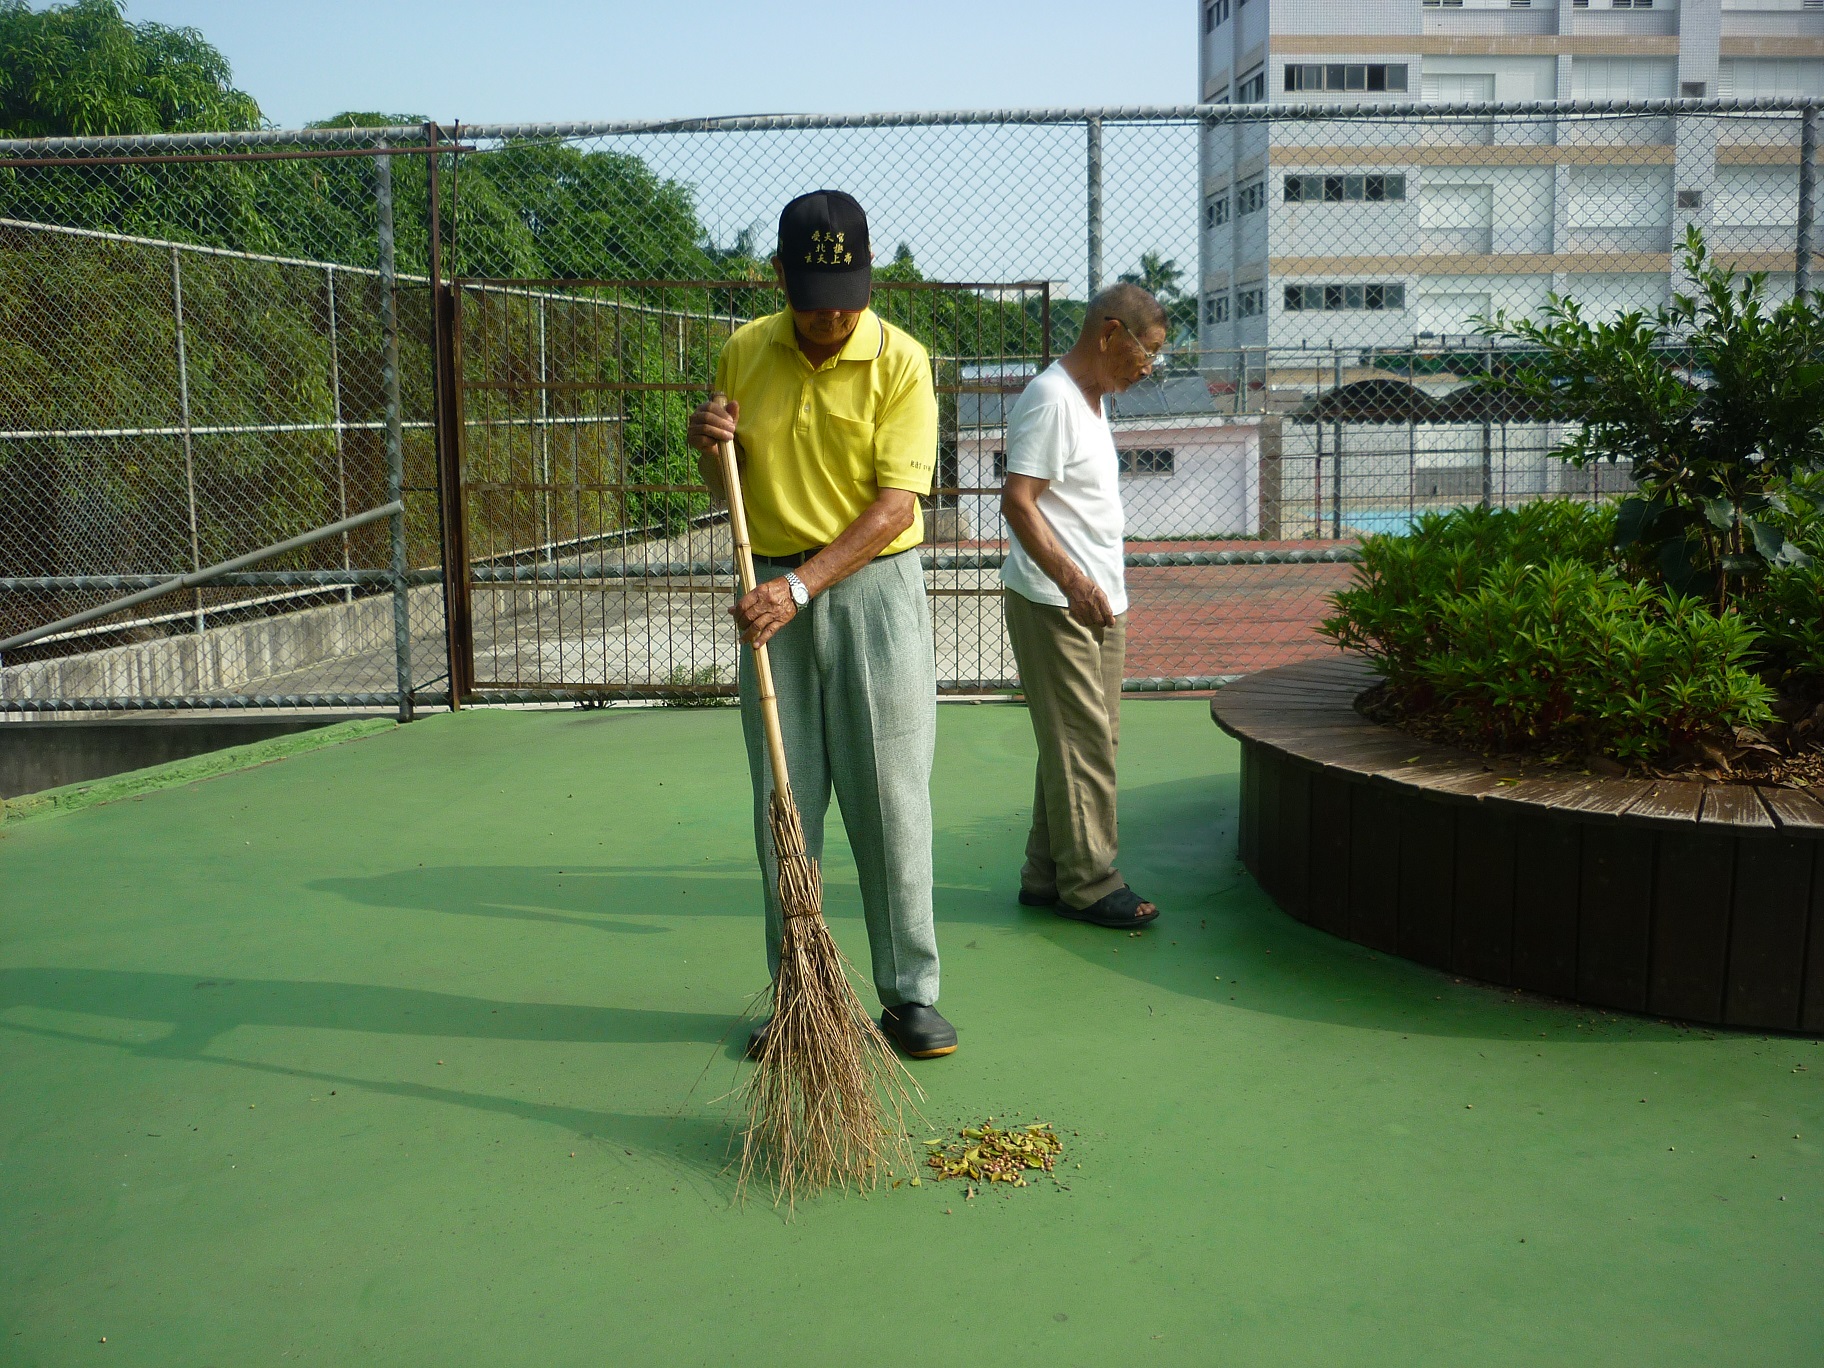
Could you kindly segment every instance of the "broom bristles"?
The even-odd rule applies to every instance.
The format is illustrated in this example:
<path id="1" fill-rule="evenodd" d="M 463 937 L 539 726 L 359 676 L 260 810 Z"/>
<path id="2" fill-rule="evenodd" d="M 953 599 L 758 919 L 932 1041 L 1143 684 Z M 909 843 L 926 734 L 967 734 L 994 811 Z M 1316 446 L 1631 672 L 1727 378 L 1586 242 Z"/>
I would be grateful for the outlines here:
<path id="1" fill-rule="evenodd" d="M 851 967 L 822 919 L 819 866 L 806 853 L 801 820 L 792 799 L 774 792 L 769 805 L 769 822 L 779 870 L 779 899 L 783 922 L 779 969 L 773 988 L 773 1014 L 763 1049 L 742 1093 L 748 1114 L 737 1191 L 742 1197 L 755 1174 L 770 1180 L 776 1205 L 831 1187 L 871 1188 L 894 1172 L 915 1173 L 907 1131 L 908 1118 L 917 1117 L 913 1081 L 864 1007 L 850 980 Z"/>

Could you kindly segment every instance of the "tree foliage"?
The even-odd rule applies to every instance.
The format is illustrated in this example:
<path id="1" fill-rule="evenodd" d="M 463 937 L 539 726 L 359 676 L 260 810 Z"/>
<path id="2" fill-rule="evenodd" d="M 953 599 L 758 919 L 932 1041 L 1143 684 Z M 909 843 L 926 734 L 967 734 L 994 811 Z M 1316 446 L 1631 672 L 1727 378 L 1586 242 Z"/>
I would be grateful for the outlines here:
<path id="1" fill-rule="evenodd" d="M 1186 293 L 1182 287 L 1184 272 L 1174 259 L 1168 259 L 1155 250 L 1143 252 L 1137 270 L 1124 273 L 1118 278 L 1123 282 L 1140 285 L 1156 298 L 1167 313 L 1167 342 L 1179 346 L 1195 346 L 1198 324 L 1196 292 Z"/>
<path id="2" fill-rule="evenodd" d="M 1501 384 L 1524 395 L 1544 412 L 1579 425 L 1556 454 L 1578 466 L 1594 461 L 1628 461 L 1640 493 L 1623 501 L 1616 529 L 1617 547 L 1637 554 L 1672 592 L 1703 594 L 1724 609 L 1764 578 L 1772 567 L 1808 564 L 1809 556 L 1791 536 L 1795 518 L 1813 509 L 1810 479 L 1824 469 L 1824 316 L 1815 299 L 1795 298 L 1776 306 L 1767 301 L 1765 274 L 1740 274 L 1712 259 L 1697 228 L 1689 229 L 1683 265 L 1695 288 L 1650 314 L 1634 311 L 1610 320 L 1592 320 L 1574 299 L 1552 295 L 1542 321 L 1495 319 L 1484 331 L 1523 344 L 1532 355 Z"/>
<path id="3" fill-rule="evenodd" d="M 86 0 L 36 11 L 24 0 L 0 0 L 0 136 L 11 138 L 126 135 L 165 132 L 218 131 L 258 128 L 262 122 L 260 108 L 252 97 L 232 85 L 228 60 L 195 29 L 126 21 L 119 0 Z"/>

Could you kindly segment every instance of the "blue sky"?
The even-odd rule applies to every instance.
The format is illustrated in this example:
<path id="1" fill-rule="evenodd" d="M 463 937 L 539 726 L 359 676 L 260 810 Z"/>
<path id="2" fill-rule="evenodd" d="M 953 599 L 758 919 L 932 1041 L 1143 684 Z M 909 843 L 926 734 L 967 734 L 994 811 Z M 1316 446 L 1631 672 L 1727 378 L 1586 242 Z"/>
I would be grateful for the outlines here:
<path id="1" fill-rule="evenodd" d="M 1197 8 L 1190 0 L 1051 0 L 922 0 L 900 5 L 823 0 L 788 3 L 681 0 L 642 4 L 547 0 L 437 0 L 433 3 L 336 0 L 127 0 L 129 18 L 197 27 L 231 62 L 237 84 L 256 98 L 269 118 L 287 128 L 349 108 L 414 113 L 473 122 L 661 117 L 733 113 L 826 112 L 1190 102 L 1195 99 Z"/>

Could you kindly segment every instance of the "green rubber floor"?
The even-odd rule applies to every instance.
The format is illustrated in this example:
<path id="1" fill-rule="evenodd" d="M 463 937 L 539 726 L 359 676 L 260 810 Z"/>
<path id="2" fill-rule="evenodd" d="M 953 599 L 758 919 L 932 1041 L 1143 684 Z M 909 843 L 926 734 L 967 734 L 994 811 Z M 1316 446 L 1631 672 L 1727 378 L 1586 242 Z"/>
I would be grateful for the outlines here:
<path id="1" fill-rule="evenodd" d="M 955 1364 L 1816 1365 L 1824 1354 L 1824 1046 L 1613 1017 L 1463 983 L 1306 930 L 1273 908 L 1234 861 L 1238 755 L 1197 702 L 1134 702 L 1123 712 L 1123 872 L 1167 914 L 1143 937 L 1070 924 L 1013 903 L 1033 754 L 1026 712 L 1008 705 L 944 706 L 935 787 L 943 1007 L 962 1032 L 958 1055 L 916 1066 L 933 1131 L 986 1117 L 1052 1120 L 1069 1142 L 1057 1181 L 969 1196 L 953 1182 L 808 1203 L 788 1222 L 765 1202 L 732 1207 L 722 1097 L 739 1071 L 730 1027 L 764 977 L 744 764 L 732 711 L 464 712 L 192 784 L 9 826 L 0 838 L 0 1364 L 210 1365 Z M 838 839 L 829 854 L 826 908 L 850 955 L 867 963 L 852 867 Z"/>

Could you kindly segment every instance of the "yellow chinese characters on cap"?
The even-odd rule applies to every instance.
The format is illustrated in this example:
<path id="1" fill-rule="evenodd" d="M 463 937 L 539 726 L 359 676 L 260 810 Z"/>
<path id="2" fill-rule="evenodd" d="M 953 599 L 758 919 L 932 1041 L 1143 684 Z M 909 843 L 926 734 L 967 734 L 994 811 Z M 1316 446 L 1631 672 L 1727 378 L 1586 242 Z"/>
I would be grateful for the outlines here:
<path id="1" fill-rule="evenodd" d="M 804 261 L 807 265 L 842 266 L 852 264 L 853 254 L 843 246 L 845 234 L 839 231 L 813 230 L 811 234 L 812 250 L 805 254 Z"/>

